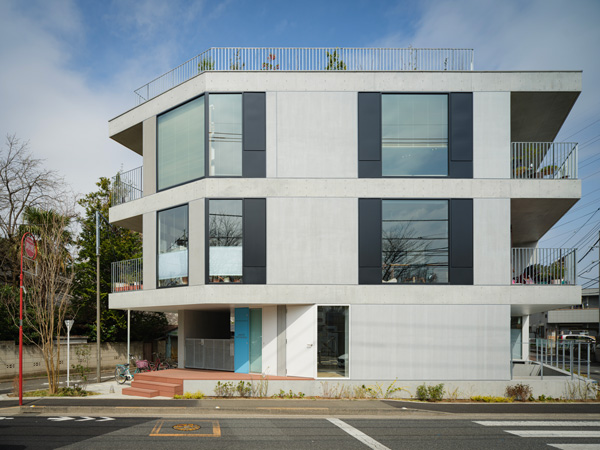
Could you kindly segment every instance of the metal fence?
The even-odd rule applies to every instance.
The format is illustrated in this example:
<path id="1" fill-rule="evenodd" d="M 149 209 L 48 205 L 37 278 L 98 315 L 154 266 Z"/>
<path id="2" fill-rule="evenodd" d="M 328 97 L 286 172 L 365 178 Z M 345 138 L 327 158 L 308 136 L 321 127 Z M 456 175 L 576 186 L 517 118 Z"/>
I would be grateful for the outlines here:
<path id="1" fill-rule="evenodd" d="M 116 206 L 134 200 L 141 198 L 143 195 L 143 166 L 124 172 L 120 172 L 112 178 L 111 193 L 111 206 Z"/>
<path id="2" fill-rule="evenodd" d="M 570 372 L 572 380 L 575 374 L 583 377 L 582 366 L 585 368 L 585 377 L 590 378 L 590 367 L 591 361 L 594 357 L 594 341 L 544 339 L 536 338 L 530 340 L 530 359 L 540 363 L 541 376 L 543 379 L 543 374 L 544 365 L 564 370 Z"/>
<path id="3" fill-rule="evenodd" d="M 513 275 L 512 284 L 559 285 L 576 285 L 576 249 L 568 248 L 512 248 L 512 260 L 511 262 Z"/>
<path id="4" fill-rule="evenodd" d="M 141 104 L 205 71 L 323 71 L 336 70 L 359 71 L 473 71 L 474 49 L 455 49 L 439 48 L 435 49 L 403 48 L 281 48 L 270 47 L 255 48 L 213 47 L 157 78 L 135 90 L 137 102 Z"/>
<path id="5" fill-rule="evenodd" d="M 578 176 L 578 144 L 566 142 L 565 143 L 531 142 L 513 142 L 512 147 L 511 170 L 512 178 L 519 179 L 576 179 Z"/>
<path id="6" fill-rule="evenodd" d="M 185 343 L 185 368 L 205 369 L 229 371 L 234 371 L 234 339 L 194 339 L 186 338 Z"/>
<path id="7" fill-rule="evenodd" d="M 143 289 L 143 258 L 137 258 L 135 259 L 113 262 L 111 266 L 111 283 L 112 293 L 122 292 L 126 291 L 139 290 Z"/>

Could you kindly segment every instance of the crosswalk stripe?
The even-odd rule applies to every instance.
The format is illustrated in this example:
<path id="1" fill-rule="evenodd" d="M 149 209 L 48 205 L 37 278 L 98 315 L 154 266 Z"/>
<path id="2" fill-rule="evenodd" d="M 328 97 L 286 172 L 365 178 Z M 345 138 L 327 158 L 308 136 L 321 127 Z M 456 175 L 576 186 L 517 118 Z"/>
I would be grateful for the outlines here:
<path id="1" fill-rule="evenodd" d="M 588 430 L 502 430 L 508 433 L 523 437 L 532 437 L 536 438 L 545 437 L 576 438 L 595 438 L 600 437 L 600 430 L 596 430 L 592 431 Z"/>
<path id="2" fill-rule="evenodd" d="M 513 427 L 518 426 L 545 427 L 600 427 L 600 421 L 475 421 L 475 423 L 485 426 L 504 426 Z"/>
<path id="3" fill-rule="evenodd" d="M 359 430 L 353 427 L 339 419 L 335 418 L 328 418 L 327 420 L 338 427 L 370 448 L 374 450 L 390 450 L 390 449 L 372 438 Z"/>

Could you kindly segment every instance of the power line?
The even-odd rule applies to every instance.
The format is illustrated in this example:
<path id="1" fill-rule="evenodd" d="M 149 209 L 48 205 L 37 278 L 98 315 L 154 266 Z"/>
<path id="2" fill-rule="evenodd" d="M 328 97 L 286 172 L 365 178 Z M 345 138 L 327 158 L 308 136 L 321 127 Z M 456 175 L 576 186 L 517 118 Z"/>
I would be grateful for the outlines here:
<path id="1" fill-rule="evenodd" d="M 564 242 L 560 247 L 564 247 L 568 241 L 572 239 L 585 225 L 589 222 L 600 209 L 600 208 L 595 211 L 594 212 L 588 219 L 577 231 L 573 233 L 573 235 Z"/>
<path id="2" fill-rule="evenodd" d="M 565 141 L 570 138 L 578 134 L 582 131 L 590 127 L 596 123 L 600 122 L 600 119 L 597 120 L 581 129 L 578 131 L 563 139 L 563 141 Z"/>

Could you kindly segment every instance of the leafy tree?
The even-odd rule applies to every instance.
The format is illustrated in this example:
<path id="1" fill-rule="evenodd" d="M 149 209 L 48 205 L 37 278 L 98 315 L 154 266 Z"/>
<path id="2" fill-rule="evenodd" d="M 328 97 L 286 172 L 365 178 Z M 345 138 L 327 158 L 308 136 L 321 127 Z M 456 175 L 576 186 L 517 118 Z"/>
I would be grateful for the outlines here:
<path id="1" fill-rule="evenodd" d="M 84 216 L 80 218 L 81 231 L 77 243 L 79 251 L 75 267 L 76 274 L 74 283 L 72 309 L 75 321 L 72 334 L 86 335 L 90 341 L 96 341 L 96 210 L 107 218 L 110 205 L 111 181 L 103 176 L 96 184 L 99 189 L 86 195 L 78 202 L 85 210 Z M 118 227 L 111 227 L 103 222 L 100 229 L 100 294 L 101 316 L 101 338 L 103 342 L 121 342 L 126 340 L 127 330 L 126 311 L 120 310 L 108 309 L 108 295 L 111 290 L 111 266 L 112 262 L 137 258 L 142 256 L 142 241 L 141 234 Z M 131 337 L 135 340 L 144 340 L 160 337 L 167 323 L 163 313 L 132 311 Z M 150 322 L 149 326 L 141 325 Z"/>

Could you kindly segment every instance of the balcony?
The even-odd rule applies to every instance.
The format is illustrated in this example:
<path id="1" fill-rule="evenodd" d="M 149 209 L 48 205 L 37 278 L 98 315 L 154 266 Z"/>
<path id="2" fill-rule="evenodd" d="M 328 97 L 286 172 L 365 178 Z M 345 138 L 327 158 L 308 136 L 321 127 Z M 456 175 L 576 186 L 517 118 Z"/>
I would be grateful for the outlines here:
<path id="1" fill-rule="evenodd" d="M 577 280 L 576 261 L 576 249 L 566 248 L 512 248 L 512 253 L 511 264 L 513 274 L 512 285 L 575 285 Z"/>
<path id="2" fill-rule="evenodd" d="M 120 172 L 112 178 L 111 191 L 111 206 L 116 206 L 141 198 L 143 195 L 143 167 L 139 167 L 126 172 Z"/>
<path id="3" fill-rule="evenodd" d="M 512 142 L 511 171 L 511 178 L 516 179 L 577 179 L 578 175 L 578 143 L 529 142 Z"/>
<path id="4" fill-rule="evenodd" d="M 471 49 L 374 48 L 253 48 L 219 47 L 209 49 L 134 91 L 139 105 L 184 82 L 204 72 L 211 71 L 376 71 L 472 71 L 474 53 Z"/>
<path id="5" fill-rule="evenodd" d="M 135 259 L 113 262 L 111 266 L 111 292 L 114 293 L 139 290 L 143 289 L 143 258 L 137 258 Z"/>

